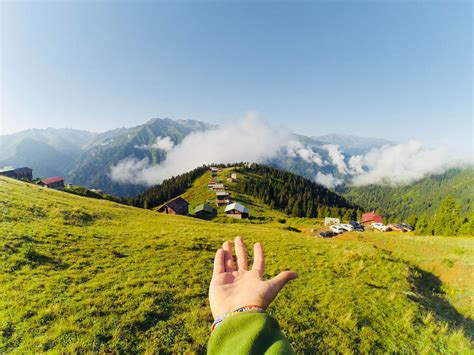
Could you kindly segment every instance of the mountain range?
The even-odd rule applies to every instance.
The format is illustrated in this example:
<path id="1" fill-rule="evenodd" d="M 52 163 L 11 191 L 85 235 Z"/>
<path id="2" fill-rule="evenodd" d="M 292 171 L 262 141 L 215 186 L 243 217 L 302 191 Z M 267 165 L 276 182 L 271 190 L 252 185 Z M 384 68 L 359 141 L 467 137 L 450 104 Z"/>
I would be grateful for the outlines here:
<path id="1" fill-rule="evenodd" d="M 201 122 L 190 120 L 174 120 L 166 119 L 153 119 L 142 125 L 130 128 L 120 128 L 100 133 L 96 133 L 71 129 L 32 129 L 9 135 L 0 136 L 0 165 L 6 166 L 10 165 L 15 167 L 28 166 L 32 168 L 35 177 L 44 177 L 56 175 L 64 176 L 70 183 L 91 188 L 100 188 L 111 194 L 118 196 L 133 196 L 144 191 L 146 187 L 138 185 L 118 183 L 112 180 L 109 175 L 110 167 L 125 158 L 148 159 L 153 165 L 165 159 L 166 151 L 154 145 L 159 137 L 169 137 L 173 144 L 179 144 L 185 136 L 192 132 L 196 132 L 210 129 L 214 126 Z"/>
<path id="2" fill-rule="evenodd" d="M 57 175 L 64 176 L 70 183 L 91 188 L 100 188 L 113 195 L 128 197 L 134 196 L 146 190 L 147 186 L 114 181 L 110 176 L 110 168 L 126 158 L 133 158 L 139 160 L 147 159 L 150 165 L 154 165 L 164 161 L 168 150 L 179 143 L 190 133 L 201 132 L 216 128 L 217 126 L 194 120 L 174 120 L 167 118 L 155 118 L 141 125 L 129 128 L 119 128 L 100 133 L 71 129 L 54 128 L 40 129 L 31 129 L 8 135 L 0 135 L 0 166 L 28 166 L 32 168 L 35 176 L 41 178 Z M 299 144 L 290 152 L 284 152 L 264 162 L 273 166 L 285 169 L 311 179 L 319 172 L 333 175 L 338 178 L 345 178 L 331 162 L 327 149 L 322 148 L 328 143 L 340 145 L 348 159 L 352 154 L 360 154 L 392 142 L 385 140 L 335 134 L 315 137 L 293 134 L 292 139 Z M 323 166 L 314 164 L 315 157 L 327 163 Z"/>
<path id="3" fill-rule="evenodd" d="M 194 120 L 174 120 L 167 118 L 155 118 L 141 125 L 129 128 L 119 128 L 100 133 L 71 129 L 52 128 L 42 129 L 31 129 L 13 134 L 0 136 L 0 166 L 28 166 L 32 168 L 34 176 L 42 178 L 57 175 L 64 176 L 69 183 L 90 188 L 99 188 L 112 195 L 122 197 L 133 197 L 147 190 L 148 186 L 114 181 L 110 176 L 111 167 L 128 158 L 132 158 L 138 161 L 146 160 L 152 166 L 166 160 L 167 152 L 180 143 L 191 133 L 203 132 L 218 128 L 217 126 Z M 410 186 L 423 186 L 414 190 L 423 192 L 436 185 L 438 190 L 448 194 L 453 191 L 460 192 L 455 196 L 470 205 L 474 194 L 467 184 L 467 188 L 455 190 L 451 187 L 461 181 L 468 181 L 472 174 L 472 168 L 466 174 L 456 169 L 439 179 L 445 188 L 440 188 L 428 176 L 413 184 L 401 188 L 371 185 L 363 187 L 353 187 L 343 183 L 351 177 L 342 168 L 346 167 L 351 157 L 365 154 L 374 149 L 396 144 L 386 139 L 369 138 L 340 134 L 333 134 L 321 136 L 308 136 L 292 134 L 288 146 L 262 163 L 292 172 L 327 186 L 331 184 L 317 178 L 328 177 L 343 185 L 336 190 L 361 207 L 395 211 L 405 217 L 409 209 L 400 208 L 402 196 L 411 196 Z M 419 210 L 431 209 L 432 200 L 429 193 L 417 193 L 417 201 L 424 201 L 425 206 L 412 207 Z M 391 196 L 390 203 L 387 202 L 387 196 Z"/>

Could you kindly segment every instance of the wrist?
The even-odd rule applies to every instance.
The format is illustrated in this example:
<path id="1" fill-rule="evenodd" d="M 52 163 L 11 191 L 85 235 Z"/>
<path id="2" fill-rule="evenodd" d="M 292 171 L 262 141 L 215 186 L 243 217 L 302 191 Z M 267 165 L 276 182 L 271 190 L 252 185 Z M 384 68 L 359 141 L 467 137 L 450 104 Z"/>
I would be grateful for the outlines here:
<path id="1" fill-rule="evenodd" d="M 251 311 L 256 312 L 262 313 L 266 311 L 261 307 L 257 305 L 249 305 L 247 306 L 241 307 L 233 311 L 224 313 L 216 317 L 214 321 L 211 326 L 211 331 L 215 330 L 224 320 L 232 316 L 237 314 Z"/>

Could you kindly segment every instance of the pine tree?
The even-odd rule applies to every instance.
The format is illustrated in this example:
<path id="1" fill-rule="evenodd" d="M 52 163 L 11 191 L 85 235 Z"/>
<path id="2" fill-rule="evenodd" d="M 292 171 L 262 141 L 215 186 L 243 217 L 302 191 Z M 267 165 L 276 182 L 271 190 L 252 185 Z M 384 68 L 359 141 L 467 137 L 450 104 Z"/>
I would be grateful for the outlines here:
<path id="1" fill-rule="evenodd" d="M 410 215 L 406 220 L 406 223 L 412 226 L 412 227 L 416 226 L 418 217 L 414 214 Z"/>
<path id="2" fill-rule="evenodd" d="M 306 213 L 306 217 L 309 218 L 314 217 L 314 206 L 312 200 L 309 200 L 308 205 L 307 203 Z"/>
<path id="3" fill-rule="evenodd" d="M 461 226 L 459 230 L 459 235 L 461 235 L 474 236 L 474 210 L 471 210 L 471 211 L 468 217 L 466 217 Z"/>
<path id="4" fill-rule="evenodd" d="M 461 207 L 458 201 L 450 197 L 446 197 L 442 202 L 435 215 L 432 222 L 432 227 L 435 235 L 456 235 L 461 224 L 460 211 Z"/>

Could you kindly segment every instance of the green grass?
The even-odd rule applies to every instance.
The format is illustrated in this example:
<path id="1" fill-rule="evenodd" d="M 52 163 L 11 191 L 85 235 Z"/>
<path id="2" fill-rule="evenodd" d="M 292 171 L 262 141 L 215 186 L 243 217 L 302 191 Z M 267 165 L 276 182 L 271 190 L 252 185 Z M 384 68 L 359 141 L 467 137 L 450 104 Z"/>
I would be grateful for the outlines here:
<path id="1" fill-rule="evenodd" d="M 248 243 L 262 241 L 266 252 L 266 272 L 269 277 L 288 267 L 299 273 L 299 278 L 285 288 L 268 310 L 276 318 L 297 353 L 328 352 L 353 353 L 357 352 L 472 353 L 472 302 L 473 240 L 468 238 L 430 238 L 371 233 L 351 234 L 330 240 L 315 238 L 303 232 L 312 226 L 312 221 L 305 219 L 257 224 L 207 222 L 187 217 L 159 215 L 155 212 L 45 189 L 0 177 L 0 353 L 55 352 L 113 352 L 152 353 L 205 352 L 212 317 L 208 305 L 207 290 L 211 275 L 213 254 L 223 241 L 240 234 Z M 283 230 L 285 226 L 301 227 L 302 233 Z M 448 270 L 464 270 L 460 277 L 451 277 Z M 196 192 L 196 204 L 202 197 Z"/>

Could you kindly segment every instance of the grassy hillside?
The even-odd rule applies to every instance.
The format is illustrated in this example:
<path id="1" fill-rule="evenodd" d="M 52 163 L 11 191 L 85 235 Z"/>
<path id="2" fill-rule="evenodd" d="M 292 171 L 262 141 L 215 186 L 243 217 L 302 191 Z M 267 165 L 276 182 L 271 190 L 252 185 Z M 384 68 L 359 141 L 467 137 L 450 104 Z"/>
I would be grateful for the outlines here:
<path id="1" fill-rule="evenodd" d="M 356 219 L 358 208 L 343 197 L 324 187 L 298 175 L 268 166 L 257 164 L 246 165 L 242 163 L 225 167 L 217 175 L 215 180 L 224 184 L 232 199 L 245 205 L 251 209 L 251 216 L 259 218 L 289 215 L 295 217 L 315 217 L 319 215 L 347 216 L 347 219 Z M 178 176 L 167 179 L 160 185 L 156 185 L 137 197 L 128 200 L 132 206 L 152 208 L 160 205 L 174 197 L 180 195 L 191 203 L 191 208 L 203 203 L 215 204 L 215 192 L 208 190 L 207 185 L 212 178 L 210 172 L 206 166 L 202 166 Z M 229 182 L 232 173 L 237 173 L 237 180 Z M 221 207 L 218 212 L 223 212 L 225 207 Z"/>
<path id="2" fill-rule="evenodd" d="M 240 180 L 245 179 L 247 175 L 237 169 L 231 168 L 225 168 L 217 174 L 217 180 L 222 182 L 225 186 L 227 191 L 233 200 L 243 204 L 250 209 L 250 214 L 258 220 L 262 220 L 271 221 L 286 217 L 284 213 L 280 211 L 273 210 L 267 205 L 259 199 L 243 193 L 236 182 L 228 182 L 227 179 L 235 172 L 237 173 Z M 215 204 L 216 195 L 214 191 L 208 190 L 207 185 L 211 179 L 211 175 L 210 171 L 206 171 L 201 177 L 197 178 L 191 187 L 184 193 L 181 196 L 190 202 L 190 212 L 192 212 L 197 205 L 207 202 L 217 208 L 219 216 L 224 214 L 225 206 L 217 207 Z"/>
<path id="3" fill-rule="evenodd" d="M 430 176 L 410 185 L 397 187 L 374 185 L 359 187 L 351 187 L 341 191 L 346 198 L 368 210 L 375 209 L 380 213 L 388 213 L 399 219 L 405 219 L 411 215 L 420 215 L 426 213 L 430 215 L 434 214 L 445 197 L 453 197 L 459 201 L 462 207 L 462 214 L 467 216 L 473 208 L 474 204 L 474 169 L 453 169 L 443 174 Z"/>
<path id="4" fill-rule="evenodd" d="M 204 352 L 212 319 L 208 306 L 207 289 L 211 276 L 213 254 L 224 240 L 240 235 L 249 243 L 262 241 L 266 252 L 267 275 L 271 276 L 288 267 L 299 273 L 299 278 L 284 289 L 269 309 L 279 321 L 296 352 L 400 352 L 421 353 L 444 352 L 470 353 L 472 346 L 473 331 L 472 322 L 472 275 L 474 255 L 473 240 L 468 238 L 452 238 L 381 235 L 374 233 L 350 233 L 341 238 L 327 240 L 281 229 L 278 223 L 258 224 L 227 224 L 203 221 L 188 217 L 166 216 L 150 211 L 46 189 L 0 177 L 0 282 L 2 293 L 0 300 L 0 353 L 55 352 L 151 352 L 155 353 Z"/>

